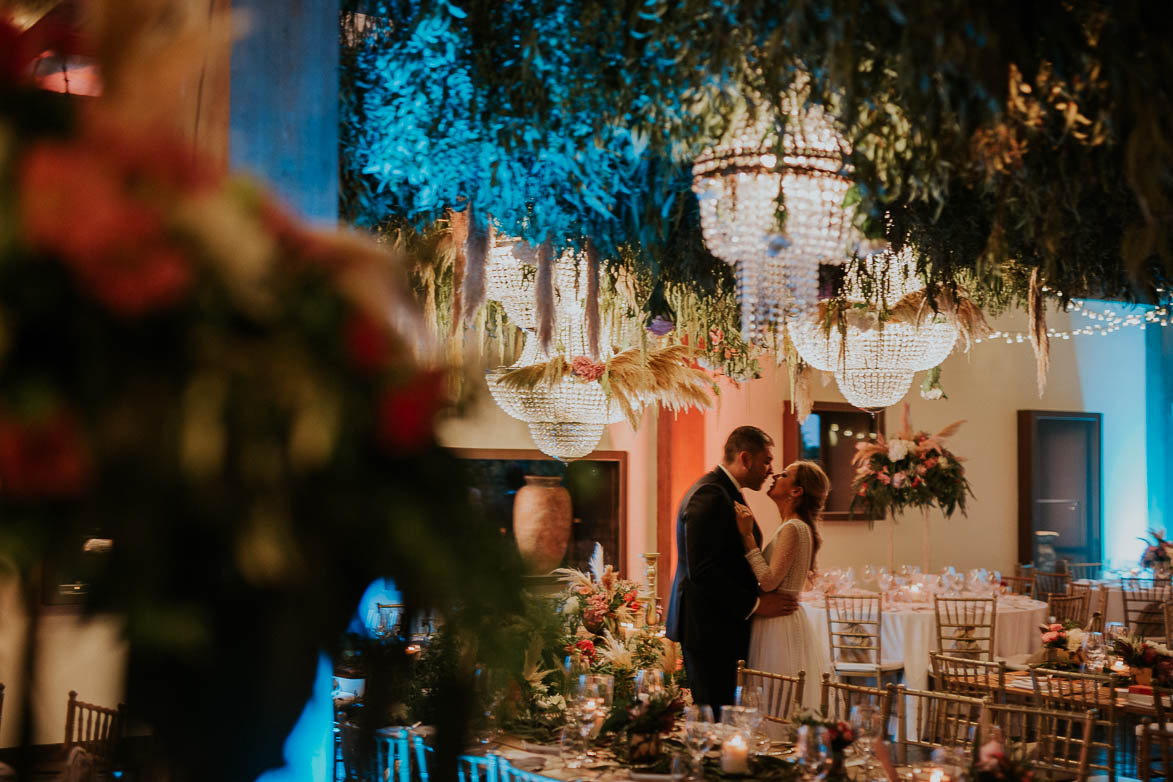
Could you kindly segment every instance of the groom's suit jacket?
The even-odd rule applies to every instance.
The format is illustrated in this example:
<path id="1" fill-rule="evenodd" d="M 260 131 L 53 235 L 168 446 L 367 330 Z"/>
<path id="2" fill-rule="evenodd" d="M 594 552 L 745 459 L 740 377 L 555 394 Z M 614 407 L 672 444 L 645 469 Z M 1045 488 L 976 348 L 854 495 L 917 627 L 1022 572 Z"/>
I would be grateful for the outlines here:
<path id="1" fill-rule="evenodd" d="M 666 635 L 685 646 L 730 660 L 733 666 L 747 655 L 751 624 L 749 618 L 758 598 L 757 581 L 747 560 L 736 521 L 734 501 L 745 503 L 744 498 L 725 472 L 718 467 L 703 476 L 690 488 L 679 506 L 676 527 L 677 563 L 666 624 Z M 760 546 L 761 534 L 755 523 L 754 534 Z"/>

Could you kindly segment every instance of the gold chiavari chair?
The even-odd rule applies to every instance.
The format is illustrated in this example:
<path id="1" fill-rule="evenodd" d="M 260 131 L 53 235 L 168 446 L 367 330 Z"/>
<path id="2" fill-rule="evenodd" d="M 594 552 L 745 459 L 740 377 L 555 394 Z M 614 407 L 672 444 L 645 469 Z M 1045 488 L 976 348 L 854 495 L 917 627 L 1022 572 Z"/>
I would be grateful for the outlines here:
<path id="1" fill-rule="evenodd" d="M 1173 755 L 1173 730 L 1166 728 L 1164 724 L 1145 717 L 1138 729 L 1138 775 L 1142 782 L 1149 782 L 1154 779 L 1169 780 L 1170 759 Z"/>
<path id="2" fill-rule="evenodd" d="M 1003 661 L 983 661 L 970 658 L 949 656 L 938 652 L 930 652 L 930 658 L 934 681 L 937 689 L 954 694 L 980 698 L 989 698 L 998 703 L 1005 701 L 1005 681 L 1007 666 Z"/>
<path id="3" fill-rule="evenodd" d="M 883 674 L 903 671 L 903 662 L 899 660 L 884 660 L 882 653 L 882 605 L 880 595 L 859 596 L 855 595 L 827 595 L 825 599 L 832 668 L 836 676 L 841 679 L 862 678 L 875 680 L 877 687 L 883 686 Z"/>
<path id="4" fill-rule="evenodd" d="M 1069 780 L 1073 778 L 1079 782 L 1087 781 L 1091 754 L 1091 741 L 1095 727 L 1095 712 L 1091 710 L 1083 712 L 1059 711 L 1030 706 L 994 703 L 988 700 L 983 709 L 981 733 L 983 743 L 993 736 L 995 726 L 1001 733 L 1004 741 L 1020 744 L 1025 750 L 1025 761 L 1032 769 L 1041 772 L 1042 778 Z"/>
<path id="5" fill-rule="evenodd" d="M 996 620 L 997 598 L 945 598 L 934 595 L 938 644 L 937 651 L 953 656 L 992 660 L 993 655 Z"/>
<path id="6" fill-rule="evenodd" d="M 1035 584 L 1035 598 L 1041 601 L 1047 601 L 1052 594 L 1063 595 L 1068 594 L 1068 587 L 1071 582 L 1071 575 L 1066 572 L 1048 572 L 1035 570 L 1034 574 Z"/>
<path id="7" fill-rule="evenodd" d="M 1162 605 L 1171 599 L 1171 587 L 1169 578 L 1132 578 L 1126 577 L 1121 579 L 1124 614 L 1124 623 L 1130 633 L 1143 638 L 1158 639 L 1164 631 L 1164 613 Z"/>
<path id="8" fill-rule="evenodd" d="M 1009 594 L 1020 595 L 1032 598 L 1034 597 L 1034 580 L 1033 576 L 1003 576 L 1002 581 L 1006 586 Z"/>
<path id="9" fill-rule="evenodd" d="M 904 685 L 889 685 L 890 689 L 894 687 L 892 698 L 895 709 L 899 763 L 905 765 L 927 759 L 932 749 L 948 746 L 959 747 L 972 754 L 977 740 L 984 700 L 945 692 L 936 692 L 907 689 Z M 915 713 L 915 732 L 910 735 L 908 714 Z M 924 757 L 909 758 L 910 750 L 916 751 L 923 750 Z"/>
<path id="10" fill-rule="evenodd" d="M 1090 584 L 1078 584 L 1073 582 L 1069 587 L 1068 595 L 1086 595 L 1088 609 L 1087 613 L 1088 619 L 1084 626 L 1091 631 L 1104 632 L 1104 622 L 1103 618 L 1106 614 L 1109 589 L 1102 586 L 1098 587 Z"/>
<path id="11" fill-rule="evenodd" d="M 1089 743 L 1091 750 L 1090 768 L 1107 772 L 1110 782 L 1116 781 L 1117 712 L 1111 676 L 1065 672 L 1031 667 L 1031 673 L 1036 699 L 1041 706 L 1050 710 L 1083 713 L 1093 709 L 1096 713 L 1092 737 Z"/>
<path id="12" fill-rule="evenodd" d="M 744 660 L 739 660 L 737 671 L 737 684 L 739 688 L 761 688 L 762 699 L 758 709 L 767 721 L 782 724 L 790 722 L 794 712 L 802 706 L 806 672 L 801 670 L 795 677 L 747 668 Z"/>
<path id="13" fill-rule="evenodd" d="M 833 680 L 830 674 L 823 674 L 821 694 L 821 710 L 827 719 L 848 721 L 853 706 L 867 705 L 876 709 L 882 720 L 884 725 L 888 725 L 888 719 L 892 712 L 892 696 L 891 685 L 886 689 L 863 686 Z"/>
<path id="14" fill-rule="evenodd" d="M 1164 638 L 1167 640 L 1173 639 L 1173 600 L 1168 600 L 1162 604 L 1163 621 L 1165 632 Z M 2 686 L 0 686 L 0 704 L 2 704 Z"/>
<path id="15" fill-rule="evenodd" d="M 1173 767 L 1173 725 L 1169 721 L 1171 714 L 1169 708 L 1173 694 L 1173 690 L 1153 685 L 1154 710 L 1156 714 L 1156 720 L 1145 718 L 1136 729 L 1138 744 L 1137 769 L 1139 778 L 1144 782 L 1154 779 L 1170 780 L 1170 771 Z"/>
<path id="16" fill-rule="evenodd" d="M 1082 628 L 1088 623 L 1088 603 L 1086 594 L 1059 595 L 1053 594 L 1048 599 L 1048 615 L 1058 622 L 1072 621 Z"/>
<path id="17" fill-rule="evenodd" d="M 65 730 L 64 750 L 67 755 L 72 747 L 79 746 L 92 755 L 102 768 L 107 768 L 114 762 L 124 725 L 124 705 L 120 704 L 115 708 L 104 707 L 77 700 L 77 691 L 70 691 L 68 695 Z"/>
<path id="18" fill-rule="evenodd" d="M 1067 570 L 1071 575 L 1072 579 L 1077 581 L 1082 580 L 1095 580 L 1101 577 L 1103 570 L 1103 562 L 1084 562 L 1082 563 L 1068 563 Z"/>

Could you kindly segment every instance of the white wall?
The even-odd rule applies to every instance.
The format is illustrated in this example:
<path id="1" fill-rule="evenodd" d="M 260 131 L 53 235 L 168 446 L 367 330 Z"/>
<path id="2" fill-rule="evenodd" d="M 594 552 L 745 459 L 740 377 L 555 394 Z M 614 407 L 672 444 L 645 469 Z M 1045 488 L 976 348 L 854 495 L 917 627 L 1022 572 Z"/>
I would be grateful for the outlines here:
<path id="1" fill-rule="evenodd" d="M 127 646 L 122 638 L 121 623 L 108 615 L 86 620 L 74 613 L 62 613 L 60 609 L 46 609 L 55 612 L 42 616 L 39 625 L 38 679 L 32 704 L 35 728 L 32 741 L 36 744 L 52 744 L 63 742 L 67 699 L 69 690 L 76 690 L 80 700 L 112 707 L 123 700 Z M 0 746 L 15 746 L 20 740 L 19 708 L 23 693 L 21 672 L 24 639 L 27 620 L 16 581 L 10 579 L 0 582 L 0 683 L 5 684 L 4 712 L 0 725 Z"/>

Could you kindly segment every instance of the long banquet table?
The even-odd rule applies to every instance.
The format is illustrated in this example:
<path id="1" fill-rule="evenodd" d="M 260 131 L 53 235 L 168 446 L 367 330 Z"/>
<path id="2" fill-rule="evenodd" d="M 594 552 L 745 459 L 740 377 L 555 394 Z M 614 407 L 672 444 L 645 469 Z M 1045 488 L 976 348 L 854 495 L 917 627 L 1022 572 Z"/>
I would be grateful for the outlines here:
<path id="1" fill-rule="evenodd" d="M 937 648 L 934 607 L 931 601 L 924 603 L 902 603 L 892 606 L 885 604 L 882 617 L 881 640 L 885 660 L 901 660 L 904 665 L 904 682 L 910 689 L 928 689 L 930 665 L 929 653 Z M 999 658 L 1025 659 L 1042 648 L 1039 625 L 1048 619 L 1046 603 L 1016 595 L 1000 595 L 997 604 L 994 655 Z M 830 641 L 827 629 L 827 615 L 823 593 L 803 593 L 800 606 L 818 633 L 830 659 Z M 817 680 L 830 670 L 816 673 L 807 672 L 808 680 Z"/>

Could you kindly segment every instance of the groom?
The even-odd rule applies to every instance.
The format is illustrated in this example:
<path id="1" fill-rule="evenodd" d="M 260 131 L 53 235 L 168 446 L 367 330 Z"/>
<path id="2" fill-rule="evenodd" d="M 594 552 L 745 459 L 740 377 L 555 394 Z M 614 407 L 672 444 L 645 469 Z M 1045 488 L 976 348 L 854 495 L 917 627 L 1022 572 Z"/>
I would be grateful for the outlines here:
<path id="1" fill-rule="evenodd" d="M 786 616 L 798 609 L 796 601 L 777 592 L 760 593 L 755 576 L 746 559 L 744 547 L 737 526 L 734 501 L 745 503 L 741 489 L 759 490 L 771 472 L 773 440 L 763 431 L 751 425 L 736 428 L 726 440 L 722 463 L 699 479 L 683 498 L 677 516 L 676 534 L 678 559 L 666 623 L 666 636 L 682 644 L 685 668 L 694 703 L 712 705 L 715 712 L 734 701 L 737 661 L 747 658 L 752 616 Z M 760 546 L 762 534 L 755 524 L 754 534 Z"/>

